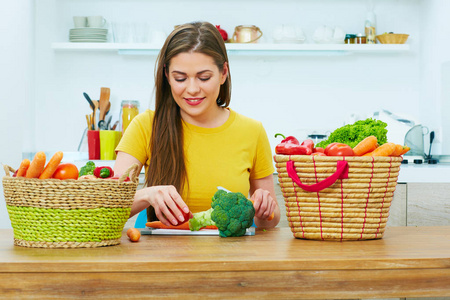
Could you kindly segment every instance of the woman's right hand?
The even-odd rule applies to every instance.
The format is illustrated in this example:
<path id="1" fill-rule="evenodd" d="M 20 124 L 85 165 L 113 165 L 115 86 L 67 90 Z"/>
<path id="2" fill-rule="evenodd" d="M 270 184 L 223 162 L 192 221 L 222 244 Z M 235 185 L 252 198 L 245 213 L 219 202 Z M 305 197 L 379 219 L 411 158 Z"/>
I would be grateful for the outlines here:
<path id="1" fill-rule="evenodd" d="M 147 187 L 141 190 L 146 194 L 147 201 L 154 209 L 156 215 L 161 222 L 166 225 L 177 225 L 182 223 L 186 221 L 185 216 L 186 214 L 190 219 L 192 216 L 190 210 L 181 197 L 174 186 L 170 185 L 166 185 L 162 186 L 157 186 Z"/>

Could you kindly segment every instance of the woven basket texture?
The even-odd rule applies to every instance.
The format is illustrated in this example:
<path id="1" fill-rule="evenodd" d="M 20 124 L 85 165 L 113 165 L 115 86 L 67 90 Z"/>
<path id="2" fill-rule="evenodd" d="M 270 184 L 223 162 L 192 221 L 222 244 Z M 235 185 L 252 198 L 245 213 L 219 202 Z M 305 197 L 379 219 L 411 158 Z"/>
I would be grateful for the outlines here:
<path id="1" fill-rule="evenodd" d="M 138 183 L 137 166 L 134 166 L 130 174 L 131 181 L 114 180 L 110 179 L 78 180 L 40 179 L 18 178 L 9 176 L 9 172 L 2 179 L 5 200 L 14 233 L 14 244 L 19 246 L 47 248 L 71 248 L 107 246 L 120 244 L 120 240 L 124 226 L 129 217 L 131 207 Z"/>
<path id="2" fill-rule="evenodd" d="M 285 202 L 288 222 L 295 238 L 318 240 L 332 240 L 336 241 L 377 239 L 382 238 L 385 231 L 391 203 L 396 186 L 402 157 L 343 157 L 292 155 L 274 155 L 280 185 Z M 302 184 L 313 185 L 327 178 L 336 172 L 338 160 L 344 160 L 348 161 L 348 179 L 338 179 L 332 185 L 317 192 L 309 192 L 298 186 L 288 175 L 286 165 L 289 160 L 293 161 L 296 172 Z"/>
<path id="3" fill-rule="evenodd" d="M 405 44 L 409 36 L 408 34 L 384 34 L 380 35 L 377 35 L 376 37 L 380 43 L 385 44 Z"/>

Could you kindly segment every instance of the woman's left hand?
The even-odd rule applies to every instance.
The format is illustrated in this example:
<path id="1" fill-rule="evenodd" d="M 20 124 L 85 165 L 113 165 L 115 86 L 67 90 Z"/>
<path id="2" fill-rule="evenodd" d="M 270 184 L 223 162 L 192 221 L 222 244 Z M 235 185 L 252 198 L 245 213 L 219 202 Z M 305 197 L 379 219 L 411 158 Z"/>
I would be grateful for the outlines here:
<path id="1" fill-rule="evenodd" d="M 269 218 L 278 206 L 278 204 L 276 200 L 272 198 L 272 197 L 269 191 L 259 188 L 252 194 L 251 199 L 253 201 L 255 210 L 255 217 L 262 219 L 266 219 Z"/>

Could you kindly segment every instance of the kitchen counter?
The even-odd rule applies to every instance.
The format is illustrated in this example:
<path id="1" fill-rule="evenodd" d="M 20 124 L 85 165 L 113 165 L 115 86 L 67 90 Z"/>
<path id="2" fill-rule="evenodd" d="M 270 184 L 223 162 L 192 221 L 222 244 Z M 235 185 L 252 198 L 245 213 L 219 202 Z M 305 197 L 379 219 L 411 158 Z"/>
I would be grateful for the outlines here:
<path id="1" fill-rule="evenodd" d="M 16 297 L 29 299 L 41 297 L 50 298 L 56 297 L 73 298 L 86 297 L 101 298 L 188 297 L 270 299 L 303 298 L 316 299 L 335 298 L 373 298 L 450 296 L 450 226 L 436 227 L 388 227 L 383 239 L 351 242 L 329 242 L 295 239 L 287 226 L 264 231 L 258 230 L 256 235 L 237 238 L 221 238 L 214 236 L 142 236 L 138 243 L 129 242 L 124 231 L 120 245 L 93 249 L 42 249 L 13 246 L 13 230 L 0 230 L 0 296 L 12 298 Z"/>
<path id="2" fill-rule="evenodd" d="M 450 183 L 450 163 L 446 162 L 445 163 L 431 164 L 401 164 L 400 169 L 398 180 L 399 183 Z"/>

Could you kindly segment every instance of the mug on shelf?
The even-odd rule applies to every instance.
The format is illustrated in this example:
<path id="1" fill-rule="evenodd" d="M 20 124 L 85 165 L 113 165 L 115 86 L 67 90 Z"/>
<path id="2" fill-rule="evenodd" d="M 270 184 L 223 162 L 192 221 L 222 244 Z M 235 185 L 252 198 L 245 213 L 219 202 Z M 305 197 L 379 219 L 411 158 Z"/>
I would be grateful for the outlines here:
<path id="1" fill-rule="evenodd" d="M 83 28 L 87 26 L 87 17 L 83 16 L 75 16 L 73 17 L 74 27 L 77 28 Z"/>
<path id="2" fill-rule="evenodd" d="M 88 16 L 87 19 L 87 26 L 93 28 L 103 28 L 106 23 L 106 19 L 105 19 L 101 16 Z"/>

